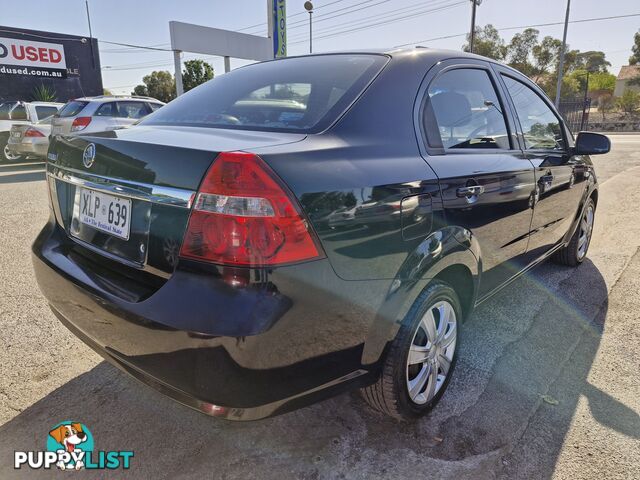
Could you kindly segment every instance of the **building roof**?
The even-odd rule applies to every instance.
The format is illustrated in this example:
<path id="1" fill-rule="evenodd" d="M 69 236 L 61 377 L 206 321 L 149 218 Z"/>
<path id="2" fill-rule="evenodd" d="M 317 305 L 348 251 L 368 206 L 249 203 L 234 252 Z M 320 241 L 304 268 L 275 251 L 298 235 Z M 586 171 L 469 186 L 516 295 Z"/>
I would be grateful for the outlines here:
<path id="1" fill-rule="evenodd" d="M 620 72 L 617 77 L 618 80 L 629 80 L 636 77 L 640 77 L 640 65 L 626 65 L 622 66 Z"/>

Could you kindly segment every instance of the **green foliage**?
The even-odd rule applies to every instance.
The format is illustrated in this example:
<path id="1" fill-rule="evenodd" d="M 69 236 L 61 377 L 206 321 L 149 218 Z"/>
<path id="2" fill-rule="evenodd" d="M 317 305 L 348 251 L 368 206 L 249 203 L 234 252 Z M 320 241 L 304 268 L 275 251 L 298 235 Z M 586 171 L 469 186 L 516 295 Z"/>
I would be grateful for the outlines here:
<path id="1" fill-rule="evenodd" d="M 639 63 L 640 63 L 640 30 L 634 34 L 634 44 L 631 49 L 633 53 L 631 57 L 629 59 L 629 64 L 631 65 L 635 65 Z"/>
<path id="2" fill-rule="evenodd" d="M 173 75 L 167 71 L 153 71 L 152 73 L 143 77 L 143 84 L 135 86 L 133 93 L 134 95 L 149 96 L 164 102 L 168 102 L 174 99 L 176 95 L 175 81 Z"/>
<path id="3" fill-rule="evenodd" d="M 589 80 L 589 91 L 603 91 L 610 92 L 612 95 L 615 88 L 616 76 L 612 74 L 608 73 L 596 73 L 590 75 Z"/>
<path id="4" fill-rule="evenodd" d="M 33 89 L 32 97 L 33 101 L 52 102 L 56 101 L 57 97 L 57 93 L 53 87 L 42 84 Z"/>
<path id="5" fill-rule="evenodd" d="M 625 115 L 634 117 L 640 107 L 640 94 L 631 90 L 626 89 L 622 96 L 617 99 L 617 106 Z"/>
<path id="6" fill-rule="evenodd" d="M 538 74 L 546 73 L 552 69 L 557 70 L 557 66 L 562 48 L 562 43 L 561 41 L 550 36 L 545 36 L 540 43 L 532 47 L 532 54 L 535 61 L 535 66 Z"/>
<path id="7" fill-rule="evenodd" d="M 576 59 L 576 67 L 590 72 L 591 73 L 607 73 L 611 63 L 606 60 L 604 51 L 588 51 L 578 53 Z"/>
<path id="8" fill-rule="evenodd" d="M 504 41 L 500 36 L 496 28 L 491 24 L 487 24 L 484 28 L 478 27 L 475 28 L 474 48 L 474 53 L 500 61 L 504 60 L 507 52 L 507 48 Z M 467 34 L 467 43 L 462 47 L 464 52 L 470 52 L 470 34 Z"/>
<path id="9" fill-rule="evenodd" d="M 627 81 L 627 85 L 632 86 L 640 86 L 640 75 L 639 75 Z"/>
<path id="10" fill-rule="evenodd" d="M 183 87 L 185 92 L 190 90 L 214 78 L 214 69 L 210 64 L 202 60 L 196 59 L 183 62 L 185 67 L 182 73 Z"/>

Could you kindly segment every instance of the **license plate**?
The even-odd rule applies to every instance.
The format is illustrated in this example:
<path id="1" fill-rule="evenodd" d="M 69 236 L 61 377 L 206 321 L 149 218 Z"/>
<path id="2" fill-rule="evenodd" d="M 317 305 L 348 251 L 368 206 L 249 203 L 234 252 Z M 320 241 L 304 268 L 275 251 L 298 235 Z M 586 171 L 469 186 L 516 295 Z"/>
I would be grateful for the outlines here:
<path id="1" fill-rule="evenodd" d="M 11 132 L 11 136 L 15 138 L 20 138 L 21 136 L 21 132 L 19 131 L 13 131 L 15 132 Z"/>
<path id="2" fill-rule="evenodd" d="M 124 198 L 88 189 L 78 187 L 79 200 L 74 209 L 74 217 L 81 223 L 98 230 L 125 240 L 129 239 L 130 231 L 131 209 L 131 200 Z"/>

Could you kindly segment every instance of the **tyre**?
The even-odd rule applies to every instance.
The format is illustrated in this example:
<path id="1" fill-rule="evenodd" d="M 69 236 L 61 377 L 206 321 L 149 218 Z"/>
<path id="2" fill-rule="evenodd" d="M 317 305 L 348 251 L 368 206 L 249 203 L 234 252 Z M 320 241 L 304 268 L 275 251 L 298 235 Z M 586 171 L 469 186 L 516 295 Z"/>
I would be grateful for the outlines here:
<path id="1" fill-rule="evenodd" d="M 455 367 L 459 325 L 463 314 L 457 294 L 450 286 L 442 282 L 434 282 L 421 293 L 408 313 L 392 343 L 384 363 L 381 375 L 376 383 L 363 389 L 362 393 L 367 403 L 377 410 L 399 420 L 412 420 L 425 414 L 433 408 L 444 394 Z"/>
<path id="2" fill-rule="evenodd" d="M 586 257 L 590 243 L 593 230 L 595 214 L 595 202 L 590 198 L 585 206 L 580 223 L 569 243 L 564 247 L 556 252 L 553 256 L 553 260 L 557 263 L 564 265 L 575 267 L 582 263 Z"/>
<path id="3" fill-rule="evenodd" d="M 5 162 L 14 162 L 22 159 L 22 156 L 13 153 L 9 151 L 7 141 L 1 141 L 0 144 L 1 149 L 0 154 L 0 161 Z"/>

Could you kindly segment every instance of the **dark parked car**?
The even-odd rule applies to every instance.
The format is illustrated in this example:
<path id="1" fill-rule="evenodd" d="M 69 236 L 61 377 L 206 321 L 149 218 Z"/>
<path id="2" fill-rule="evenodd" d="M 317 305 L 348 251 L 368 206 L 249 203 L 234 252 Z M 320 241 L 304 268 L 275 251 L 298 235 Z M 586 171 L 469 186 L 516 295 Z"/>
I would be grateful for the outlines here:
<path id="1" fill-rule="evenodd" d="M 454 370 L 459 331 L 474 307 L 531 267 L 550 257 L 565 265 L 577 266 L 586 258 L 598 199 L 597 181 L 589 155 L 608 152 L 608 138 L 583 131 L 575 139 L 541 89 L 516 71 L 476 55 L 420 48 L 402 51 L 316 55 L 276 60 L 237 69 L 185 94 L 129 129 L 57 138 L 49 148 L 47 172 L 52 205 L 51 218 L 32 246 L 38 283 L 59 320 L 111 363 L 187 405 L 211 415 L 238 420 L 256 419 L 282 413 L 360 386 L 372 407 L 400 419 L 414 418 L 430 410 L 443 394 Z"/>

